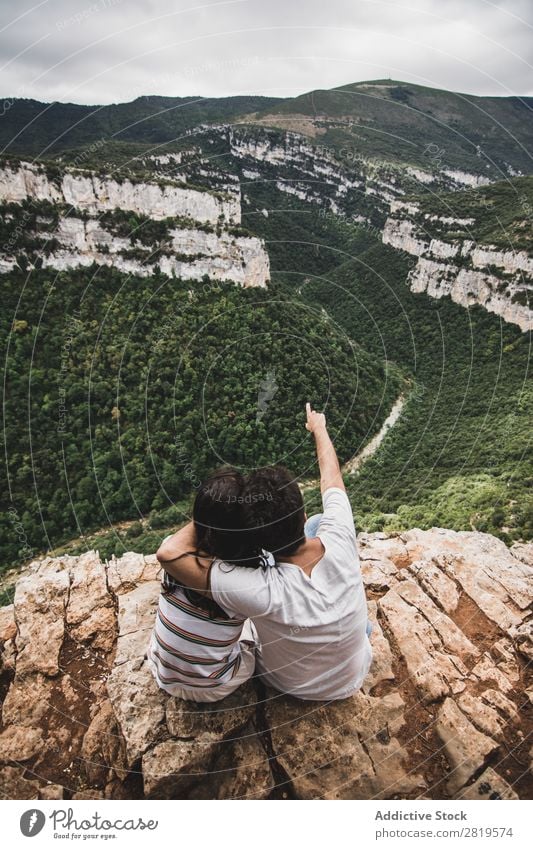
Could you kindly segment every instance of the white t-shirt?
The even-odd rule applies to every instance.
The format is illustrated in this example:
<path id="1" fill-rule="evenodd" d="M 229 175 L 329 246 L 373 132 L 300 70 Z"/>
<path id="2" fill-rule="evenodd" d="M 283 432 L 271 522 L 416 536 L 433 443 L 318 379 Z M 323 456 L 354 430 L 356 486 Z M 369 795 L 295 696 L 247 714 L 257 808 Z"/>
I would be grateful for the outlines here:
<path id="1" fill-rule="evenodd" d="M 210 586 L 215 601 L 232 616 L 251 617 L 259 635 L 258 669 L 265 681 L 280 691 L 305 699 L 322 700 L 339 699 L 349 696 L 361 686 L 370 666 L 372 655 L 370 644 L 366 635 L 367 607 L 356 545 L 356 536 L 351 507 L 346 493 L 338 488 L 330 488 L 323 495 L 323 515 L 317 531 L 326 551 L 309 576 L 297 565 L 283 562 L 261 569 L 232 566 L 216 559 L 210 570 Z"/>

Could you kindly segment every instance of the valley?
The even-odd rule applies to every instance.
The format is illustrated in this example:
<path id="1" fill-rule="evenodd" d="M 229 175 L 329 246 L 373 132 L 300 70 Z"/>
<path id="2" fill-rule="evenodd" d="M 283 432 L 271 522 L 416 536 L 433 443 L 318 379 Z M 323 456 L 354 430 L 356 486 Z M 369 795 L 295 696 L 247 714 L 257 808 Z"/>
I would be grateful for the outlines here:
<path id="1" fill-rule="evenodd" d="M 303 430 L 303 405 L 307 399 L 326 410 L 342 462 L 367 454 L 366 462 L 345 472 L 359 530 L 391 533 L 413 527 L 489 531 L 509 544 L 531 538 L 533 466 L 529 449 L 533 395 L 529 378 L 533 249 L 533 180 L 524 149 L 531 118 L 516 98 L 476 98 L 388 81 L 376 81 L 287 99 L 231 98 L 194 103 L 187 109 L 155 97 L 91 111 L 73 105 L 14 102 L 2 127 L 6 147 L 0 169 L 0 277 L 4 291 L 4 446 L 7 484 L 4 494 L 2 569 L 70 543 L 68 551 L 83 551 L 96 531 L 102 558 L 133 549 L 149 554 L 164 530 L 184 520 L 197 479 L 224 461 L 245 469 L 272 462 L 286 463 L 305 483 L 308 513 L 319 506 L 312 455 Z M 272 374 L 276 388 L 263 417 L 257 417 L 259 387 Z M 83 120 L 69 133 L 52 135 L 52 119 L 71 123 L 76 108 Z M 487 114 L 508 128 L 487 133 Z M 403 391 L 402 415 L 386 422 Z M 24 127 L 30 112 L 35 118 L 31 139 Z"/>

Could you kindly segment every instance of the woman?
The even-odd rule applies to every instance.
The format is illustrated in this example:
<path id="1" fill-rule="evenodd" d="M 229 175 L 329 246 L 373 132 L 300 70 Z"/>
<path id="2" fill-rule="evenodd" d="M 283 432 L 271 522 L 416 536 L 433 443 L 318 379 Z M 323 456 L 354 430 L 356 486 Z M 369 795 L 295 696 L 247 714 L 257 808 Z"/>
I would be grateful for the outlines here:
<path id="1" fill-rule="evenodd" d="M 249 619 L 229 617 L 214 601 L 181 584 L 164 571 L 157 616 L 148 651 L 148 662 L 159 686 L 169 694 L 196 702 L 213 702 L 223 699 L 253 675 L 255 663 L 255 649 L 254 630 Z M 182 556 L 194 556 L 199 568 L 207 570 L 215 558 L 234 564 L 255 566 L 260 564 L 260 551 L 252 552 L 247 547 L 249 536 L 242 528 L 240 513 L 241 494 L 244 482 L 239 472 L 231 468 L 221 468 L 213 473 L 202 485 L 196 496 L 193 509 L 194 551 L 187 551 Z M 168 539 L 173 537 L 166 537 L 158 553 L 158 558 Z"/>

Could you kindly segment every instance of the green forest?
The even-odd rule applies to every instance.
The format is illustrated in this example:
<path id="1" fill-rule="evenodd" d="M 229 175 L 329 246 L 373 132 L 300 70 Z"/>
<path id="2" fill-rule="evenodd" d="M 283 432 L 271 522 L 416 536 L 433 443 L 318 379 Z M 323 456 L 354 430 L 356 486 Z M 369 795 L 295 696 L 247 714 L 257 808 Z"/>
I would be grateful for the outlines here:
<path id="1" fill-rule="evenodd" d="M 380 427 L 401 387 L 401 374 L 376 354 L 369 354 L 319 307 L 302 303 L 275 283 L 268 290 L 242 289 L 229 283 L 189 283 L 159 275 L 148 278 L 126 277 L 112 269 L 96 267 L 57 274 L 38 269 L 27 276 L 18 271 L 6 277 L 2 337 L 6 340 L 5 451 L 9 481 L 3 491 L 2 566 L 58 545 L 123 519 L 146 519 L 139 529 L 161 527 L 178 519 L 174 504 L 194 492 L 207 472 L 219 465 L 234 464 L 245 471 L 264 464 L 283 463 L 303 478 L 317 475 L 312 440 L 304 426 L 306 400 L 326 411 L 341 458 L 346 460 Z"/>

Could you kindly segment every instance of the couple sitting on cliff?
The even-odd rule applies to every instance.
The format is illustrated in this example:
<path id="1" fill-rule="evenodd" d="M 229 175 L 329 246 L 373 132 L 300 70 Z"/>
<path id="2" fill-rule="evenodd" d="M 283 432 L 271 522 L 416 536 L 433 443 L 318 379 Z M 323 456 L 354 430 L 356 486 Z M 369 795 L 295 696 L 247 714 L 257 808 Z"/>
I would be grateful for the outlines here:
<path id="1" fill-rule="evenodd" d="M 192 522 L 164 540 L 156 555 L 164 570 L 158 613 L 148 653 L 149 664 L 160 687 L 172 695 L 197 702 L 218 702 L 256 673 L 267 684 L 284 693 L 309 700 L 333 700 L 348 697 L 360 687 L 372 662 L 366 602 L 359 564 L 353 518 L 333 444 L 327 432 L 324 415 L 312 411 L 308 403 L 306 428 L 314 434 L 320 471 L 323 512 L 306 520 L 300 488 L 283 466 L 259 469 L 246 479 L 233 469 L 220 469 L 206 481 L 196 495 Z"/>

